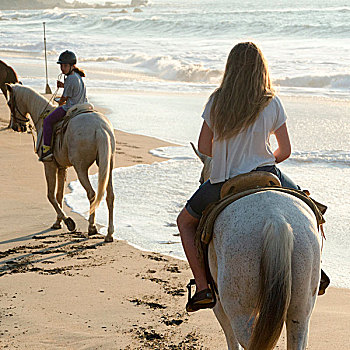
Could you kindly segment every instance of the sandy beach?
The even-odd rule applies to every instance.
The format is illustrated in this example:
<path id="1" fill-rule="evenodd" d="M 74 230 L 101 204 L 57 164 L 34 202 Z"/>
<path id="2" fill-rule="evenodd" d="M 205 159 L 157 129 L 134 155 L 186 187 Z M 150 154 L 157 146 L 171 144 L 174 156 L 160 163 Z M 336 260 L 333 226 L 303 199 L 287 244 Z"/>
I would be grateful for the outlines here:
<path id="1" fill-rule="evenodd" d="M 31 134 L 19 134 L 7 129 L 9 114 L 4 98 L 0 95 L 0 313 L 0 346 L 5 349 L 226 349 L 225 337 L 211 310 L 202 311 L 189 315 L 184 308 L 187 296 L 185 287 L 191 275 L 188 263 L 155 253 L 137 250 L 123 241 L 116 240 L 111 244 L 103 244 L 103 237 L 98 235 L 87 238 L 87 221 L 64 205 L 65 212 L 77 222 L 78 232 L 69 234 L 65 228 L 53 231 L 49 228 L 55 220 L 55 212 L 46 199 L 46 188 L 43 168 L 33 151 Z M 350 290 L 329 288 L 325 296 L 319 297 L 311 321 L 308 350 L 350 349 Z M 115 166 L 124 167 L 141 163 L 157 162 L 163 160 L 150 154 L 148 150 L 170 144 L 158 139 L 116 131 L 117 148 Z M 286 349 L 285 331 L 276 348 Z M 76 179 L 74 169 L 68 171 L 68 183 Z M 91 173 L 96 173 L 96 167 L 91 167 Z"/>

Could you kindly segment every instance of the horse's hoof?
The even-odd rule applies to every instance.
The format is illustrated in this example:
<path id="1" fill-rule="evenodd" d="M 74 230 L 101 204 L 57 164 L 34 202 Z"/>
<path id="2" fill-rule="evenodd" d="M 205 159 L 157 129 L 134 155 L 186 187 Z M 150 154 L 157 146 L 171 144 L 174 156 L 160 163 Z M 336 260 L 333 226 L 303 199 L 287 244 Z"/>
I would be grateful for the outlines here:
<path id="1" fill-rule="evenodd" d="M 76 229 L 76 225 L 72 218 L 68 217 L 65 220 L 64 218 L 64 222 L 70 232 L 74 232 Z"/>
<path id="2" fill-rule="evenodd" d="M 61 229 L 62 227 L 63 226 L 59 223 L 54 223 L 51 227 L 51 229 L 58 230 L 56 229 Z"/>
<path id="3" fill-rule="evenodd" d="M 93 227 L 89 227 L 88 229 L 88 233 L 89 237 L 90 235 L 94 235 L 98 234 L 98 231 L 96 227 L 94 225 Z"/>
<path id="4" fill-rule="evenodd" d="M 112 236 L 108 237 L 110 236 L 106 236 L 104 240 L 105 243 L 108 243 L 113 242 L 113 237 Z"/>

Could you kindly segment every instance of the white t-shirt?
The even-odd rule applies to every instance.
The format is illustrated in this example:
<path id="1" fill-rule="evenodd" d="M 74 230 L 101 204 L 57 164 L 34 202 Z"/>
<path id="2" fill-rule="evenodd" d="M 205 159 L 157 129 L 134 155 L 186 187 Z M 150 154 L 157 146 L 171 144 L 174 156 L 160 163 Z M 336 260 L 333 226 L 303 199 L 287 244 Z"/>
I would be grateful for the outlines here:
<path id="1" fill-rule="evenodd" d="M 240 133 L 232 138 L 218 141 L 214 133 L 214 137 L 212 151 L 212 169 L 210 179 L 212 184 L 224 181 L 240 174 L 249 172 L 260 166 L 275 165 L 275 158 L 272 152 L 269 139 L 271 134 L 285 123 L 287 118 L 283 105 L 278 97 L 275 96 L 270 102 L 260 113 L 254 124 L 250 125 L 246 131 Z M 211 130 L 210 113 L 213 101 L 213 94 L 205 107 L 202 117 L 206 122 Z"/>

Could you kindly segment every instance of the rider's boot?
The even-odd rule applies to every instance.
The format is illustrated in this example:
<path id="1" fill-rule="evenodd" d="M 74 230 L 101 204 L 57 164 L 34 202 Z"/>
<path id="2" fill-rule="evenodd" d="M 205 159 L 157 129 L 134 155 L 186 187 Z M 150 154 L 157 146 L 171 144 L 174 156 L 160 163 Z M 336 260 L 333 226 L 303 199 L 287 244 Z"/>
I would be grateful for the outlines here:
<path id="1" fill-rule="evenodd" d="M 46 162 L 52 161 L 53 159 L 53 155 L 50 146 L 43 145 L 42 148 L 42 153 L 40 157 L 39 156 L 39 161 Z"/>

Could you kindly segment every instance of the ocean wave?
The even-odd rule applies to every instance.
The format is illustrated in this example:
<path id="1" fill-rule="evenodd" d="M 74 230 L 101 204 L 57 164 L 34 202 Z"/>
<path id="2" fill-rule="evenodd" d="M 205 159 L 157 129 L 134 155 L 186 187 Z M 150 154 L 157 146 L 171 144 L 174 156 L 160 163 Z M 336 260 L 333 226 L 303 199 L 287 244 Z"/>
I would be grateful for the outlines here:
<path id="1" fill-rule="evenodd" d="M 290 157 L 290 161 L 304 163 L 324 163 L 341 166 L 350 166 L 350 152 L 342 150 L 322 150 L 318 151 L 294 151 Z"/>
<path id="2" fill-rule="evenodd" d="M 139 69 L 143 72 L 160 78 L 164 80 L 189 82 L 202 83 L 208 83 L 217 82 L 222 75 L 222 71 L 215 69 L 206 68 L 201 64 L 188 63 L 172 57 L 170 56 L 150 56 L 138 54 L 134 54 L 126 57 L 110 56 L 101 56 L 93 58 L 81 58 L 80 62 L 105 62 L 112 61 L 122 63 L 130 66 L 130 69 Z"/>
<path id="3" fill-rule="evenodd" d="M 319 164 L 323 163 L 342 166 L 350 166 L 350 151 L 338 150 L 320 150 L 316 151 L 294 151 L 288 161 L 303 163 L 315 163 Z M 158 157 L 176 160 L 197 159 L 197 157 L 194 153 L 192 147 L 188 146 L 177 147 L 171 146 L 161 147 L 154 149 L 150 151 L 151 154 Z"/>
<path id="4" fill-rule="evenodd" d="M 98 30 L 108 35 L 113 35 L 120 31 L 134 35 L 136 31 L 148 35 L 168 36 L 179 33 L 183 36 L 203 35 L 209 37 L 221 37 L 234 34 L 239 36 L 248 34 L 259 36 L 263 34 L 261 28 L 271 36 L 297 36 L 307 37 L 311 36 L 333 37 L 337 35 L 345 35 L 350 31 L 350 26 L 347 21 L 334 20 L 334 18 L 341 18 L 345 13 L 350 12 L 350 7 L 334 7 L 315 9 L 302 8 L 270 9 L 250 9 L 219 11 L 215 9 L 192 8 L 189 13 L 184 9 L 182 13 L 172 12 L 156 12 L 151 6 L 141 14 L 132 12 L 131 5 L 125 4 L 123 10 L 117 11 L 86 9 L 79 10 L 75 9 L 64 9 L 58 8 L 36 11 L 17 11 L 9 13 L 1 13 L 1 19 L 19 20 L 23 19 L 21 26 L 30 25 L 44 21 L 62 21 L 61 25 L 74 24 L 93 31 Z M 281 21 L 281 16 L 286 16 L 285 20 Z"/>
<path id="5" fill-rule="evenodd" d="M 340 6 L 338 7 L 325 7 L 315 8 L 309 7 L 301 8 L 303 7 L 297 8 L 290 7 L 278 8 L 267 8 L 261 9 L 239 10 L 239 9 L 228 11 L 225 13 L 232 14 L 236 14 L 236 13 L 240 14 L 263 13 L 275 13 L 288 14 L 286 13 L 294 14 L 305 13 L 309 15 L 312 11 L 317 13 L 321 12 L 326 13 L 331 13 L 336 12 L 345 13 L 350 12 L 350 7 L 346 6 Z M 217 12 L 218 15 L 221 12 Z"/>
<path id="6" fill-rule="evenodd" d="M 70 20 L 75 21 L 78 19 L 87 20 L 88 15 L 77 11 L 69 11 L 57 8 L 52 9 L 35 11 L 24 11 L 26 10 L 12 12 L 2 13 L 1 16 L 3 19 L 12 20 L 28 20 L 31 22 L 22 22 L 21 25 L 32 25 L 34 22 L 62 20 Z"/>
<path id="7" fill-rule="evenodd" d="M 108 9 L 112 8 L 115 9 L 127 7 L 135 7 L 148 6 L 148 0 L 131 0 L 131 4 L 115 4 L 110 1 L 105 1 L 104 4 L 99 2 L 91 3 L 87 3 L 83 1 L 68 1 L 63 0 L 59 2 L 55 0 L 24 0 L 20 1 L 7 1 L 2 4 L 2 10 L 16 10 L 19 8 L 23 10 L 39 10 L 44 9 L 59 9 L 58 5 L 66 9 L 84 9 L 88 8 L 97 9 Z"/>
<path id="8" fill-rule="evenodd" d="M 349 90 L 350 84 L 350 75 L 344 74 L 337 74 L 339 75 L 325 76 L 316 76 L 310 75 L 295 77 L 292 78 L 288 77 L 280 79 L 276 79 L 274 82 L 278 85 L 285 87 L 302 87 L 317 88 L 321 88 L 342 89 Z"/>
<path id="9" fill-rule="evenodd" d="M 25 44 L 13 43 L 9 44 L 5 43 L 0 43 L 0 50 L 5 52 L 9 51 L 10 52 L 14 52 L 33 53 L 39 53 L 43 51 L 43 44 L 40 42 L 33 44 Z"/>

